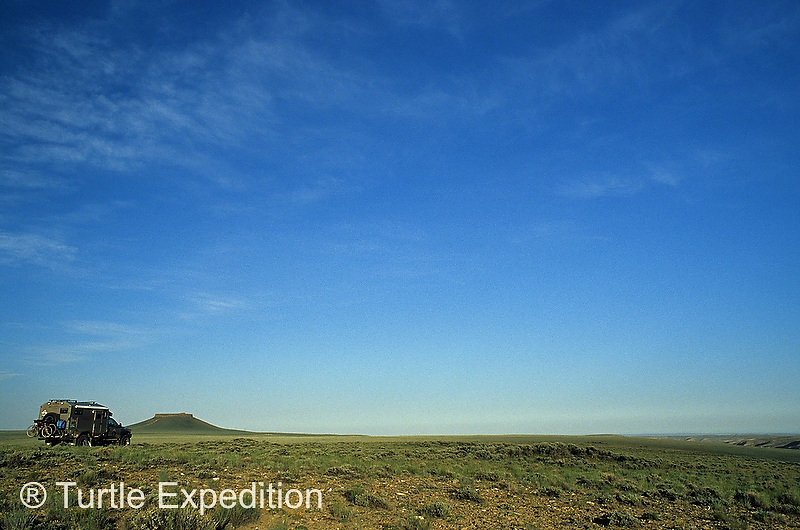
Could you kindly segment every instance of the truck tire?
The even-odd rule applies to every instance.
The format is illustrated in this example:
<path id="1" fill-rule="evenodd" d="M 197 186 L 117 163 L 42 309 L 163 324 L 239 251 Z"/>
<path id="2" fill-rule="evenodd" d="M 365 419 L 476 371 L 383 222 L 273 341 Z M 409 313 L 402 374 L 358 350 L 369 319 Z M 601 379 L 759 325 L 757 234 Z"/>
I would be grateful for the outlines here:
<path id="1" fill-rule="evenodd" d="M 76 446 L 91 446 L 91 441 L 88 435 L 84 433 L 80 435 L 79 436 L 76 441 Z"/>
<path id="2" fill-rule="evenodd" d="M 126 446 L 130 445 L 131 439 L 131 437 L 127 435 L 122 435 L 117 443 L 121 446 Z"/>

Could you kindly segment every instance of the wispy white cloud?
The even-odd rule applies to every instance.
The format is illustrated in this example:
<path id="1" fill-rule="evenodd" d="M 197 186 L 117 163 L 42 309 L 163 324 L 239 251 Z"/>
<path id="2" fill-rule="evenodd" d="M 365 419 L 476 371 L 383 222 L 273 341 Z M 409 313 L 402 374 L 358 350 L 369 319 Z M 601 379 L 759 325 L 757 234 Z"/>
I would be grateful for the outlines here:
<path id="1" fill-rule="evenodd" d="M 7 95 L 0 104 L 0 119 L 6 146 L 0 162 L 4 183 L 21 188 L 44 187 L 48 182 L 41 177 L 48 171 L 57 176 L 86 166 L 147 178 L 142 169 L 154 165 L 190 170 L 182 178 L 203 178 L 218 185 L 238 180 L 237 169 L 229 163 L 232 154 L 248 153 L 248 157 L 268 160 L 272 152 L 287 160 L 315 156 L 308 140 L 317 124 L 297 122 L 296 116 L 276 111 L 274 100 L 293 101 L 296 109 L 324 110 L 330 107 L 358 109 L 372 99 L 364 93 L 368 81 L 352 70 L 339 68 L 298 42 L 253 34 L 250 38 L 228 43 L 225 36 L 181 50 L 163 51 L 145 56 L 134 47 L 110 50 L 106 43 L 75 31 L 39 34 L 36 45 L 46 59 L 40 68 L 18 71 L 0 79 L 0 89 Z"/>
<path id="2" fill-rule="evenodd" d="M 675 170 L 660 164 L 649 164 L 648 167 L 650 174 L 650 179 L 655 182 L 666 186 L 673 187 L 673 188 L 679 186 L 681 182 L 681 176 Z"/>
<path id="3" fill-rule="evenodd" d="M 50 190 L 65 191 L 71 187 L 69 180 L 65 178 L 44 173 L 38 174 L 34 171 L 23 172 L 17 169 L 5 169 L 0 172 L 0 187 L 13 188 L 27 190 Z"/>
<path id="4" fill-rule="evenodd" d="M 604 197 L 620 197 L 631 196 L 637 193 L 643 189 L 644 185 L 631 179 L 610 176 L 591 179 L 575 180 L 562 185 L 558 190 L 559 193 L 568 197 L 582 199 L 592 199 Z"/>
<path id="5" fill-rule="evenodd" d="M 105 257 L 96 255 L 91 256 L 91 249 L 95 249 L 99 246 L 107 248 L 119 244 L 109 239 L 101 241 L 89 241 L 82 232 L 87 225 L 101 225 L 135 204 L 131 201 L 112 200 L 104 203 L 77 203 L 72 211 L 43 213 L 37 217 L 18 216 L 20 211 L 25 211 L 26 205 L 35 201 L 35 197 L 24 191 L 17 195 L 0 195 L 0 200 L 4 199 L 14 206 L 6 215 L 0 214 L 0 227 L 7 225 L 10 229 L 4 230 L 0 229 L 0 264 L 18 267 L 31 265 L 46 268 L 58 273 L 79 277 L 98 272 Z"/>
<path id="6" fill-rule="evenodd" d="M 17 266 L 25 264 L 32 264 L 57 269 L 61 269 L 67 264 L 74 262 L 77 250 L 75 247 L 55 238 L 32 233 L 19 234 L 0 232 L 0 263 L 8 264 Z"/>
<path id="7" fill-rule="evenodd" d="M 542 119 L 541 114 L 563 105 L 592 98 L 601 99 L 613 94 L 617 98 L 646 98 L 658 91 L 665 81 L 674 82 L 689 75 L 706 66 L 707 59 L 697 47 L 697 43 L 681 36 L 688 31 L 675 13 L 676 3 L 652 3 L 641 5 L 632 10 L 614 11 L 615 16 L 602 23 L 578 33 L 564 32 L 562 39 L 533 50 L 512 51 L 499 59 L 505 75 L 500 76 L 508 87 L 506 93 L 525 114 L 519 118 Z"/>
<path id="8" fill-rule="evenodd" d="M 79 163 L 115 171 L 129 171 L 149 162 L 189 163 L 192 158 L 186 147 L 199 142 L 229 141 L 251 105 L 244 108 L 227 95 L 227 88 L 212 79 L 226 80 L 223 75 L 213 76 L 198 86 L 193 84 L 179 85 L 182 75 L 193 75 L 190 59 L 184 54 L 164 54 L 144 59 L 133 50 L 112 50 L 78 32 L 41 36 L 40 49 L 51 54 L 45 68 L 24 72 L 3 78 L 3 89 L 8 95 L 0 111 L 0 122 L 13 142 L 4 157 L 7 164 L 60 167 Z M 22 170 L 18 169 L 15 181 L 24 184 L 19 174 Z M 62 58 L 58 51 L 68 51 Z"/>
<path id="9" fill-rule="evenodd" d="M 153 338 L 154 333 L 151 329 L 118 322 L 85 320 L 75 320 L 60 323 L 57 327 L 61 332 L 65 333 L 62 340 L 57 343 L 31 345 L 23 350 L 21 358 L 26 364 L 41 366 L 52 366 L 81 363 L 89 361 L 96 357 L 106 354 L 130 350 L 145 344 Z"/>
<path id="10" fill-rule="evenodd" d="M 23 374 L 12 372 L 4 371 L 0 371 L 0 381 L 10 379 L 17 377 L 21 377 Z"/>
<path id="11" fill-rule="evenodd" d="M 630 197 L 650 191 L 657 187 L 679 188 L 683 183 L 686 171 L 684 167 L 685 162 L 679 164 L 671 162 L 644 162 L 634 165 L 637 169 L 631 171 L 631 175 L 598 174 L 585 177 L 568 179 L 554 189 L 556 194 L 575 199 L 594 199 L 604 197 Z"/>
<path id="12" fill-rule="evenodd" d="M 72 344 L 31 346 L 27 348 L 22 360 L 29 365 L 42 366 L 53 366 L 86 362 L 93 358 L 96 354 L 112 353 L 126 350 L 132 348 L 132 343 L 125 341 L 97 341 Z"/>
<path id="13" fill-rule="evenodd" d="M 148 334 L 148 330 L 125 324 L 121 324 L 116 322 L 96 321 L 70 321 L 63 324 L 64 329 L 71 333 L 91 335 L 95 336 L 136 337 L 141 337 Z"/>
<path id="14" fill-rule="evenodd" d="M 147 53 L 128 43 L 122 48 L 111 47 L 108 40 L 77 30 L 38 31 L 32 45 L 40 56 L 40 65 L 14 72 L 0 79 L 0 90 L 8 95 L 0 104 L 0 125 L 5 131 L 7 148 L 0 158 L 0 169 L 14 167 L 16 185 L 35 186 L 45 168 L 56 174 L 80 165 L 146 177 L 142 169 L 154 164 L 190 170 L 189 175 L 212 179 L 239 171 L 226 161 L 243 152 L 256 160 L 279 156 L 286 161 L 317 158 L 323 171 L 330 162 L 324 151 L 332 141 L 340 151 L 357 153 L 359 143 L 347 139 L 363 127 L 353 127 L 353 120 L 368 122 L 389 116 L 434 122 L 443 110 L 453 115 L 484 114 L 499 105 L 494 96 L 477 93 L 469 86 L 431 87 L 410 93 L 398 92 L 393 79 L 376 75 L 375 66 L 366 61 L 342 64 L 317 47 L 308 44 L 305 36 L 319 31 L 352 33 L 352 28 L 334 21 L 299 13 L 287 6 L 283 17 L 289 28 L 271 22 L 266 33 L 264 20 L 245 22 L 184 47 Z M 411 20 L 424 21 L 423 12 L 449 13 L 457 11 L 446 1 L 432 7 L 419 5 L 399 7 Z M 335 130 L 328 129 L 328 119 L 334 119 Z"/>
<path id="15" fill-rule="evenodd" d="M 251 304 L 245 299 L 228 296 L 207 292 L 195 292 L 188 295 L 188 300 L 199 310 L 201 314 L 208 314 L 217 315 L 234 311 L 244 310 L 250 308 Z"/>
<path id="16" fill-rule="evenodd" d="M 389 20 L 395 24 L 418 27 L 427 30 L 443 30 L 455 37 L 461 39 L 464 35 L 466 20 L 458 5 L 450 0 L 436 0 L 432 1 L 418 0 L 379 0 L 379 5 Z"/>
<path id="17" fill-rule="evenodd" d="M 795 49 L 797 44 L 797 34 L 800 27 L 800 7 L 792 2 L 778 2 L 765 6 L 753 4 L 753 9 L 744 16 L 731 17 L 722 24 L 720 32 L 723 37 L 723 44 L 730 49 L 739 49 L 745 52 L 761 52 L 764 48 L 779 47 L 789 50 Z"/>
<path id="18" fill-rule="evenodd" d="M 528 244 L 534 241 L 562 241 L 566 239 L 571 239 L 579 237 L 580 232 L 577 227 L 575 221 L 569 220 L 564 220 L 554 221 L 538 221 L 523 226 L 513 227 L 508 231 L 507 240 L 514 245 L 523 245 Z"/>

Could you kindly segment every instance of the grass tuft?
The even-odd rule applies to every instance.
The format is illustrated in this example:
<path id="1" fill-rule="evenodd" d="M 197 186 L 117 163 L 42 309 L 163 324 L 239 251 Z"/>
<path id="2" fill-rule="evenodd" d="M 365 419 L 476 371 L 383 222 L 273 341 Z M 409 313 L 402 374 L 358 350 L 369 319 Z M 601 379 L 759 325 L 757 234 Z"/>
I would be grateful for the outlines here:
<path id="1" fill-rule="evenodd" d="M 421 512 L 422 514 L 432 518 L 442 518 L 446 517 L 450 514 L 451 510 L 451 506 L 449 503 L 442 501 L 438 501 L 426 505 L 422 508 Z"/>
<path id="2" fill-rule="evenodd" d="M 130 522 L 129 530 L 217 530 L 217 526 L 216 522 L 209 518 L 200 515 L 198 512 L 185 509 L 173 509 L 168 510 L 155 508 L 149 508 L 134 512 Z"/>
<path id="3" fill-rule="evenodd" d="M 595 519 L 594 522 L 597 524 L 610 527 L 631 528 L 636 528 L 642 525 L 639 520 L 629 512 L 625 510 L 618 510 L 606 514 Z"/>
<path id="4" fill-rule="evenodd" d="M 390 506 L 388 502 L 381 497 L 367 491 L 361 485 L 357 485 L 349 489 L 345 490 L 344 495 L 345 499 L 353 505 L 371 508 L 388 509 Z"/>
<path id="5" fill-rule="evenodd" d="M 455 489 L 451 492 L 453 497 L 458 500 L 471 501 L 471 502 L 482 503 L 484 502 L 484 498 L 473 488 L 469 486 L 462 486 Z"/>
<path id="6" fill-rule="evenodd" d="M 36 521 L 36 515 L 29 510 L 25 509 L 20 510 L 18 509 L 4 515 L 2 519 L 2 528 L 5 530 L 28 530 L 33 529 Z"/>

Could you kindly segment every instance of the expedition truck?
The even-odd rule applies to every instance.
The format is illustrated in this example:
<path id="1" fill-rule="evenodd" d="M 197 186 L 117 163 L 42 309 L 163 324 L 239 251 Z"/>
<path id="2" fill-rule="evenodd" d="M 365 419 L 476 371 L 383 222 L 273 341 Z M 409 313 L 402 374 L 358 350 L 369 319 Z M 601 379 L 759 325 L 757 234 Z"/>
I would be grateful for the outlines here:
<path id="1" fill-rule="evenodd" d="M 50 445 L 55 445 L 59 443 L 70 443 L 81 446 L 114 444 L 119 445 L 130 445 L 131 431 L 115 421 L 109 408 L 98 403 L 72 400 L 51 400 L 41 405 L 39 416 L 27 430 L 27 436 L 32 437 L 38 437 Z"/>

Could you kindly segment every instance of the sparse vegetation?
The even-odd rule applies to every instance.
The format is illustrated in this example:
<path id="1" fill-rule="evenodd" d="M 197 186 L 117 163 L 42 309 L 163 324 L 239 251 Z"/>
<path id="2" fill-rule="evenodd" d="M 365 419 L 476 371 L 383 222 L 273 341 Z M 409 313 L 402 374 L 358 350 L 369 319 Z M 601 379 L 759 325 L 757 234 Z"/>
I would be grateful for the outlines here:
<path id="1" fill-rule="evenodd" d="M 468 486 L 462 486 L 457 488 L 452 491 L 452 495 L 455 499 L 459 500 L 470 501 L 478 503 L 484 502 L 483 496 L 479 493 L 472 487 Z"/>
<path id="2" fill-rule="evenodd" d="M 356 485 L 344 491 L 343 495 L 346 500 L 354 505 L 363 507 L 385 509 L 389 508 L 389 503 L 379 496 L 367 491 L 360 485 Z"/>
<path id="3" fill-rule="evenodd" d="M 185 509 L 179 510 L 168 510 L 154 507 L 136 511 L 131 518 L 129 524 L 131 530 L 187 530 L 191 529 L 200 530 L 217 530 L 218 526 L 212 519 L 200 515 L 195 511 Z"/>
<path id="4" fill-rule="evenodd" d="M 328 527 L 402 529 L 461 528 L 465 526 L 535 528 L 587 527 L 636 528 L 656 524 L 665 528 L 716 528 L 741 529 L 800 528 L 800 464 L 756 457 L 760 449 L 737 447 L 727 451 L 703 451 L 679 441 L 634 443 L 617 437 L 538 440 L 532 438 L 424 439 L 395 439 L 344 437 L 279 439 L 234 437 L 195 439 L 174 435 L 170 438 L 137 436 L 132 447 L 53 447 L 0 443 L 0 529 L 42 530 L 105 529 L 138 530 L 260 528 L 312 529 Z M 172 480 L 188 487 L 232 488 L 239 491 L 256 481 L 279 484 L 286 488 L 321 488 L 324 492 L 323 509 L 215 508 L 202 515 L 193 509 L 173 510 L 157 509 L 156 483 Z M 119 481 L 147 492 L 146 506 L 139 510 L 79 510 L 73 497 L 66 509 L 57 490 L 39 510 L 20 509 L 19 486 L 34 479 L 53 486 L 56 481 L 70 480 L 85 488 L 102 488 Z M 784 450 L 788 460 L 795 451 Z"/>
<path id="5" fill-rule="evenodd" d="M 641 526 L 640 521 L 634 516 L 626 510 L 616 510 L 598 517 L 595 521 L 598 524 L 605 526 L 623 528 L 635 528 Z"/>
<path id="6" fill-rule="evenodd" d="M 2 528 L 9 530 L 24 530 L 32 528 L 36 520 L 36 514 L 24 508 L 18 508 L 4 515 L 2 521 Z"/>
<path id="7" fill-rule="evenodd" d="M 426 505 L 421 509 L 422 514 L 429 517 L 438 518 L 442 518 L 446 517 L 450 514 L 451 510 L 451 505 L 447 502 L 442 501 L 438 501 Z"/>

